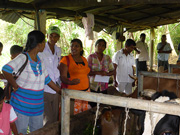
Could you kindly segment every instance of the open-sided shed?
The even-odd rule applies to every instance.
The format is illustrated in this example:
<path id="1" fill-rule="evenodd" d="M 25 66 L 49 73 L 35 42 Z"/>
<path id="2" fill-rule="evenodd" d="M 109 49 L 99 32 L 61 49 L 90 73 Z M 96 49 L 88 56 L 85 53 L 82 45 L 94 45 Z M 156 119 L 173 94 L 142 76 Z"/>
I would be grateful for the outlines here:
<path id="1" fill-rule="evenodd" d="M 180 14 L 180 1 L 178 0 L 120 0 L 0 0 L 0 19 L 10 22 L 16 22 L 20 15 L 35 19 L 35 15 L 37 11 L 41 11 L 45 10 L 47 13 L 46 19 L 53 18 L 64 20 L 69 20 L 78 22 L 81 26 L 81 18 L 86 16 L 86 13 L 90 13 L 94 14 L 95 19 L 95 23 L 94 30 L 99 31 L 106 29 L 108 33 L 112 33 L 113 28 L 114 28 L 120 24 L 123 24 L 127 31 L 131 31 L 132 32 L 140 30 L 147 29 L 161 25 L 174 23 L 179 22 Z"/>
<path id="2" fill-rule="evenodd" d="M 36 28 L 43 31 L 45 28 L 45 19 L 56 18 L 56 19 L 73 21 L 82 27 L 82 17 L 86 17 L 86 13 L 90 13 L 94 15 L 94 19 L 95 23 L 93 30 L 98 32 L 103 30 L 110 34 L 120 26 L 127 29 L 121 29 L 121 33 L 126 31 L 133 32 L 141 30 L 150 29 L 151 31 L 150 62 L 150 68 L 152 68 L 153 59 L 153 55 L 152 51 L 153 51 L 154 30 L 157 26 L 179 22 L 180 16 L 180 0 L 0 0 L 0 19 L 10 22 L 14 23 L 22 16 L 24 16 L 36 20 Z M 45 16 L 43 16 L 44 20 L 42 20 L 41 13 L 45 12 Z"/>

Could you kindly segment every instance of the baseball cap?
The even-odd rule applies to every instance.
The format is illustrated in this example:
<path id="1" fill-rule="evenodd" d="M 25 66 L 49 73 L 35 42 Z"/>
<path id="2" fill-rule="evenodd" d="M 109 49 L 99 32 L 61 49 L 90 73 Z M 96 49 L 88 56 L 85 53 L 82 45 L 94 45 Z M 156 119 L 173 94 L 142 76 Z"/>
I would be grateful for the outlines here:
<path id="1" fill-rule="evenodd" d="M 51 26 L 51 28 L 50 26 L 47 32 L 47 34 L 55 33 L 59 35 L 60 37 L 60 29 L 59 28 L 55 26 Z"/>

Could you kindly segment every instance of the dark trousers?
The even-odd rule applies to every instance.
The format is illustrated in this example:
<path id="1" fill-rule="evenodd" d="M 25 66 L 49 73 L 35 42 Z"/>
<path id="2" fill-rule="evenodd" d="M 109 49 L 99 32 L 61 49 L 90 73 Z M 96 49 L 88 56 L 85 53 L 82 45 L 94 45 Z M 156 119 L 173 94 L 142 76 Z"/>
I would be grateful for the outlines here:
<path id="1" fill-rule="evenodd" d="M 158 67 L 163 66 L 164 68 L 164 70 L 168 70 L 168 61 L 164 61 L 158 60 Z"/>
<path id="2" fill-rule="evenodd" d="M 137 58 L 136 60 L 136 74 L 138 77 L 138 72 L 141 71 L 147 71 L 147 62 L 145 61 L 139 61 Z"/>

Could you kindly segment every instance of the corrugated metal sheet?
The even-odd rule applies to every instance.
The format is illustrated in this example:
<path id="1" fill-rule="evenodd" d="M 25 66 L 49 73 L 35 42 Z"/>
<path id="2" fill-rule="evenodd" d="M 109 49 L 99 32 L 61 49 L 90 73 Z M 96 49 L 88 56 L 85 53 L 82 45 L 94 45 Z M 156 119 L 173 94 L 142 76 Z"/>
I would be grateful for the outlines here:
<path id="1" fill-rule="evenodd" d="M 29 16 L 33 12 L 37 10 L 46 10 L 47 18 L 56 18 L 62 20 L 70 20 L 74 21 L 78 18 L 86 17 L 86 13 L 90 13 L 94 15 L 95 21 L 94 31 L 99 31 L 105 28 L 110 34 L 112 29 L 118 28 L 116 27 L 123 24 L 127 31 L 132 32 L 140 30 L 148 29 L 154 27 L 166 24 L 174 23 L 179 22 L 180 16 L 180 0 L 101 0 L 101 2 L 97 2 L 97 0 L 13 0 L 5 1 L 7 0 L 2 1 L 0 0 L 0 9 L 6 12 L 20 10 L 22 15 Z M 0 18 L 6 21 L 14 23 L 19 19 L 18 15 L 12 12 L 11 14 L 5 15 L 3 14 Z M 27 12 L 21 12 L 25 10 Z M 78 20 L 81 22 L 81 19 Z"/>
<path id="2" fill-rule="evenodd" d="M 4 20 L 5 21 L 10 23 L 14 23 L 15 24 L 18 20 L 20 18 L 18 14 L 15 12 L 11 12 L 4 14 L 0 15 L 0 19 Z"/>

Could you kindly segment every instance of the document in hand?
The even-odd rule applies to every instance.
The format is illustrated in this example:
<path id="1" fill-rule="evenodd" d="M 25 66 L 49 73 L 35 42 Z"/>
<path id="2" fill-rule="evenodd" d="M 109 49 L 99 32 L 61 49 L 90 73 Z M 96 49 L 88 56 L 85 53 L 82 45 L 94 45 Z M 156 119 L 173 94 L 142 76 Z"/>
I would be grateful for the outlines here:
<path id="1" fill-rule="evenodd" d="M 109 81 L 110 76 L 107 76 L 95 75 L 95 77 L 94 81 L 97 82 L 103 82 L 108 83 Z"/>

